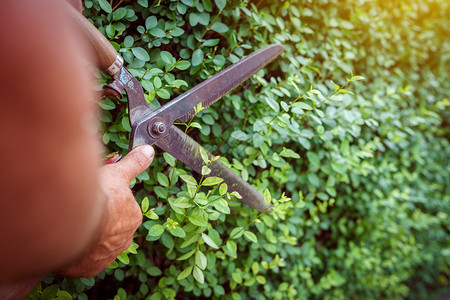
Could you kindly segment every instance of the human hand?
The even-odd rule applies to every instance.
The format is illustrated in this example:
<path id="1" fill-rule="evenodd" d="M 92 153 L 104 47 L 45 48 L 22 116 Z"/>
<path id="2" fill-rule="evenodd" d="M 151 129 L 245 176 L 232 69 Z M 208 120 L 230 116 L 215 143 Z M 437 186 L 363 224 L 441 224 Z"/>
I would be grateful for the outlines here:
<path id="1" fill-rule="evenodd" d="M 154 151 L 151 146 L 145 145 L 133 150 L 119 162 L 103 166 L 100 172 L 100 184 L 103 191 L 107 198 L 105 211 L 105 215 L 99 237 L 92 250 L 76 262 L 57 271 L 64 276 L 77 277 L 90 277 L 95 276 L 111 264 L 121 252 L 127 249 L 131 243 L 133 235 L 142 222 L 142 213 L 140 208 L 135 200 L 129 185 L 130 181 L 147 168 L 152 162 L 154 155 Z"/>

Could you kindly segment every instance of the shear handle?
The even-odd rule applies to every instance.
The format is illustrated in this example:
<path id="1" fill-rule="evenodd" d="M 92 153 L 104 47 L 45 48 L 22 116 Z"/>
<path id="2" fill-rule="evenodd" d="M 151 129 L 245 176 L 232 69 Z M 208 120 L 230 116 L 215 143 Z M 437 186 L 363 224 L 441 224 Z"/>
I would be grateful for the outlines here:
<path id="1" fill-rule="evenodd" d="M 103 70 L 108 72 L 110 75 L 114 75 L 118 70 L 122 64 L 123 60 L 109 41 L 99 32 L 97 28 L 80 13 L 74 8 L 71 5 L 67 4 L 67 8 L 72 18 L 80 29 L 83 35 L 87 38 L 88 42 L 92 47 L 96 56 L 99 68 Z"/>

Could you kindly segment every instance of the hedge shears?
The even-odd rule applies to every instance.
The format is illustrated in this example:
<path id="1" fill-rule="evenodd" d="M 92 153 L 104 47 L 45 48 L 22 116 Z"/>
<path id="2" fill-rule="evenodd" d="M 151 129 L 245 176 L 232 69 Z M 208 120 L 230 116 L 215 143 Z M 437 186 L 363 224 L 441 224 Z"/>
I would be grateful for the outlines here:
<path id="1" fill-rule="evenodd" d="M 77 24 L 93 49 L 97 59 L 98 67 L 112 76 L 113 81 L 104 87 L 104 91 L 108 95 L 118 98 L 122 98 L 122 91 L 125 90 L 128 100 L 128 110 L 131 129 L 129 150 L 144 144 L 155 145 L 165 151 L 195 171 L 200 174 L 205 163 L 202 158 L 201 151 L 211 159 L 213 156 L 194 140 L 174 125 L 175 120 L 183 123 L 195 116 L 195 109 L 200 103 L 203 108 L 208 107 L 273 60 L 284 51 L 284 47 L 280 45 L 269 45 L 255 52 L 230 66 L 162 106 L 156 110 L 152 110 L 145 99 L 143 89 L 138 81 L 124 66 L 122 58 L 108 41 L 87 19 L 71 7 L 69 9 Z M 228 192 L 237 191 L 242 197 L 241 201 L 260 212 L 266 210 L 267 206 L 262 195 L 225 165 L 218 160 L 214 160 L 209 166 L 211 172 L 206 176 L 216 176 L 222 178 L 228 186 Z"/>

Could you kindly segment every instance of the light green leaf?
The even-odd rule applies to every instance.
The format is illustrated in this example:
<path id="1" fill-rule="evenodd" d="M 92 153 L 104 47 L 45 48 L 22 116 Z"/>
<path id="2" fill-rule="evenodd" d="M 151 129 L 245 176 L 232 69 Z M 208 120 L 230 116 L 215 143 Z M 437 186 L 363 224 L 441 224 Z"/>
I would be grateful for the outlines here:
<path id="1" fill-rule="evenodd" d="M 150 228 L 148 235 L 150 236 L 157 237 L 163 234 L 164 230 L 164 227 L 162 225 L 156 224 Z"/>
<path id="2" fill-rule="evenodd" d="M 201 64 L 203 60 L 204 56 L 203 51 L 200 49 L 198 49 L 193 53 L 192 58 L 192 64 L 193 66 L 197 66 Z"/>
<path id="3" fill-rule="evenodd" d="M 112 8 L 108 1 L 106 0 L 98 0 L 100 6 L 105 12 L 110 13 L 112 12 Z"/>
<path id="4" fill-rule="evenodd" d="M 142 212 L 145 213 L 146 213 L 149 207 L 149 200 L 146 196 L 142 201 L 141 204 Z"/>
<path id="5" fill-rule="evenodd" d="M 140 47 L 134 47 L 136 48 L 132 48 L 131 50 L 135 57 L 141 60 L 145 61 L 149 61 L 150 60 L 149 53 L 148 55 L 147 51 Z"/>
<path id="6" fill-rule="evenodd" d="M 249 231 L 244 231 L 244 235 L 246 238 L 254 243 L 257 243 L 257 238 L 255 234 L 253 232 Z"/>
<path id="7" fill-rule="evenodd" d="M 178 275 L 177 280 L 181 280 L 187 278 L 191 273 L 193 269 L 193 266 L 189 266 Z"/>
<path id="8" fill-rule="evenodd" d="M 200 269 L 205 270 L 207 266 L 207 260 L 205 255 L 199 250 L 196 254 L 195 257 L 195 263 Z"/>
<path id="9" fill-rule="evenodd" d="M 193 177 L 189 175 L 183 174 L 184 175 L 180 175 L 180 178 L 188 184 L 188 185 L 197 186 L 197 181 Z"/>
<path id="10" fill-rule="evenodd" d="M 211 247 L 215 249 L 218 249 L 219 247 L 217 245 L 207 234 L 203 233 L 202 232 L 202 237 L 205 243 Z"/>
<path id="11" fill-rule="evenodd" d="M 196 280 L 200 283 L 203 284 L 204 282 L 204 275 L 201 269 L 196 266 L 195 266 L 193 271 L 193 275 Z"/>
<path id="12" fill-rule="evenodd" d="M 203 186 L 212 186 L 220 183 L 224 180 L 222 178 L 216 177 L 209 177 L 205 179 L 202 183 Z"/>

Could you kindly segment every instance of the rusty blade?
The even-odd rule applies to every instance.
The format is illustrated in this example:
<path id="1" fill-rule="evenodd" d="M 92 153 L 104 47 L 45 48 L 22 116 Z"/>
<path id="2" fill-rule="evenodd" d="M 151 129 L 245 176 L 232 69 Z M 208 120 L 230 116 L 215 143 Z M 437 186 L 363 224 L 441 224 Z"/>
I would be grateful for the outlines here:
<path id="1" fill-rule="evenodd" d="M 173 100 L 177 106 L 189 108 L 191 109 L 188 111 L 179 110 L 180 114 L 175 117 L 184 123 L 195 115 L 194 107 L 201 102 L 204 108 L 208 107 L 229 92 L 238 86 L 274 59 L 284 51 L 284 46 L 276 44 L 267 46 L 255 52 L 221 71 Z"/>
<path id="2" fill-rule="evenodd" d="M 163 150 L 167 152 L 200 174 L 203 165 L 205 165 L 201 157 L 200 150 L 201 146 L 182 131 L 174 126 L 170 128 L 169 134 L 157 141 L 156 145 Z M 259 193 L 250 185 L 222 163 L 219 161 L 215 161 L 209 165 L 211 172 L 208 176 L 216 176 L 222 178 L 228 186 L 228 192 L 237 191 L 242 197 L 241 201 L 251 207 L 256 209 L 261 212 L 267 208 L 263 196 Z M 211 154 L 205 150 L 210 158 L 212 158 Z"/>

